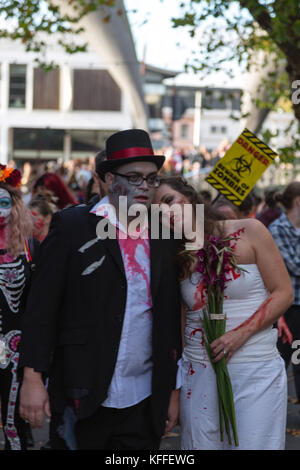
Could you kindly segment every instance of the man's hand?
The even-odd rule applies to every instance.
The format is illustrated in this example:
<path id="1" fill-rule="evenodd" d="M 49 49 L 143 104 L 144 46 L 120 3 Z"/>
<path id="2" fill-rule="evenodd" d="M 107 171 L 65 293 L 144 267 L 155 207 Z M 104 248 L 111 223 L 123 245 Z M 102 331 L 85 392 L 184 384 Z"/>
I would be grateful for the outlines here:
<path id="1" fill-rule="evenodd" d="M 20 415 L 24 420 L 29 422 L 32 428 L 41 428 L 43 424 L 43 420 L 44 412 L 49 417 L 51 416 L 49 400 L 48 394 L 41 377 L 41 374 L 29 368 L 25 368 L 23 382 L 20 391 Z"/>
<path id="2" fill-rule="evenodd" d="M 172 391 L 168 410 L 168 420 L 166 421 L 165 434 L 171 431 L 176 424 L 177 424 L 179 417 L 179 406 L 180 390 L 181 389 Z"/>

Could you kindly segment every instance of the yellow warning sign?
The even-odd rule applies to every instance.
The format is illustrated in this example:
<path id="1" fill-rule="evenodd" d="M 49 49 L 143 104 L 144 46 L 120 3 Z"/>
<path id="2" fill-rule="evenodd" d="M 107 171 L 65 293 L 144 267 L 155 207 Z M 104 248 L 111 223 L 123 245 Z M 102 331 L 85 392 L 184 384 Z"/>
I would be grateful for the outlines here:
<path id="1" fill-rule="evenodd" d="M 228 150 L 220 161 L 216 165 L 206 178 L 206 181 L 237 206 L 241 204 L 264 172 L 274 160 L 277 154 L 250 131 L 245 129 Z"/>

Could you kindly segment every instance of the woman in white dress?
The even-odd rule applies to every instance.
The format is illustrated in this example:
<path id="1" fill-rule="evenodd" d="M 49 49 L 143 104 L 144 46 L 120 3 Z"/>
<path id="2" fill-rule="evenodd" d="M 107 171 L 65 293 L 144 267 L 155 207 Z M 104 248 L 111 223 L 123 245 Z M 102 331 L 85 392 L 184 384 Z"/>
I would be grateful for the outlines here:
<path id="1" fill-rule="evenodd" d="M 263 450 L 272 449 L 284 449 L 287 405 L 287 383 L 285 367 L 276 347 L 278 332 L 285 335 L 285 325 L 280 318 L 293 301 L 293 291 L 287 271 L 279 251 L 270 234 L 263 224 L 254 219 L 230 220 L 216 221 L 211 218 L 210 208 L 205 209 L 205 232 L 238 236 L 234 249 L 238 265 L 247 271 L 232 271 L 225 291 L 224 312 L 227 318 L 225 334 L 210 344 L 214 362 L 226 356 L 228 369 L 231 380 L 234 398 L 239 446 L 229 445 L 226 434 L 222 443 L 220 438 L 217 388 L 215 374 L 204 344 L 204 333 L 201 320 L 202 309 L 205 305 L 205 287 L 200 273 L 195 270 L 198 259 L 195 253 L 191 262 L 179 256 L 182 270 L 181 288 L 183 303 L 183 341 L 184 347 L 179 370 L 179 378 L 181 382 L 180 404 L 181 448 L 186 450 L 231 449 Z M 163 202 L 169 204 L 196 204 L 201 202 L 195 190 L 179 177 L 164 179 L 158 189 L 155 202 Z M 272 326 L 278 321 L 278 330 Z"/>

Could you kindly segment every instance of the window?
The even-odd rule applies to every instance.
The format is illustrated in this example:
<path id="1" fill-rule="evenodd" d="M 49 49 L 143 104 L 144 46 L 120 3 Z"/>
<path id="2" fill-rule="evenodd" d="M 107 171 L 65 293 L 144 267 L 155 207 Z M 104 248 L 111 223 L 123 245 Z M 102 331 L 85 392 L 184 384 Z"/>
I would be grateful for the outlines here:
<path id="1" fill-rule="evenodd" d="M 93 70 L 87 69 L 85 70 L 74 70 L 74 91 L 73 110 L 80 110 L 111 111 L 121 111 L 121 93 L 119 88 L 107 70 Z"/>
<path id="2" fill-rule="evenodd" d="M 219 101 L 221 101 L 223 98 L 222 92 L 218 90 L 214 90 L 212 94 L 212 95 L 214 99 L 214 100 Z"/>
<path id="3" fill-rule="evenodd" d="M 50 150 L 56 151 L 63 150 L 63 144 L 64 130 L 46 129 L 24 128 L 14 128 L 13 135 L 13 144 L 15 150 L 35 150 L 39 151 Z"/>
<path id="4" fill-rule="evenodd" d="M 10 79 L 9 84 L 9 107 L 16 108 L 25 108 L 26 86 L 26 65 L 12 64 L 10 66 L 9 75 Z"/>
<path id="5" fill-rule="evenodd" d="M 227 127 L 225 126 L 211 126 L 210 129 L 211 133 L 214 134 L 226 134 L 227 132 Z"/>
<path id="6" fill-rule="evenodd" d="M 188 138 L 188 134 L 189 126 L 186 124 L 182 124 L 181 129 L 181 137 L 182 139 L 186 139 Z"/>
<path id="7" fill-rule="evenodd" d="M 114 133 L 118 131 L 116 130 L 72 130 L 70 131 L 72 142 L 72 151 L 85 151 L 89 152 L 91 151 L 95 153 L 100 149 L 105 147 L 105 142 L 108 137 Z"/>
<path id="8" fill-rule="evenodd" d="M 54 69 L 49 71 L 45 71 L 40 68 L 34 68 L 34 81 L 33 104 L 33 109 L 59 109 L 59 69 Z"/>
<path id="9" fill-rule="evenodd" d="M 156 103 L 154 104 L 148 104 L 149 117 L 153 119 L 160 119 L 162 118 L 162 114 L 161 105 L 160 103 Z"/>

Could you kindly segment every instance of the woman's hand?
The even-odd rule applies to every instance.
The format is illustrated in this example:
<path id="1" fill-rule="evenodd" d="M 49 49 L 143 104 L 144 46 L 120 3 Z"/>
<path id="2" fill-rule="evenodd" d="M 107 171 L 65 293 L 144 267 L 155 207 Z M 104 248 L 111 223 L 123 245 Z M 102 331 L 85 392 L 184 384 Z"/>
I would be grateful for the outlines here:
<path id="1" fill-rule="evenodd" d="M 278 331 L 278 337 L 280 337 L 283 344 L 287 343 L 288 341 L 291 345 L 293 341 L 293 337 L 291 332 L 285 321 L 284 316 L 282 316 L 278 319 L 277 323 Z"/>
<path id="2" fill-rule="evenodd" d="M 232 330 L 227 332 L 223 335 L 215 340 L 210 344 L 212 356 L 212 362 L 219 362 L 222 358 L 226 357 L 227 363 L 234 353 L 234 352 L 238 350 L 244 342 L 245 342 L 246 338 L 242 331 L 243 330 Z"/>

